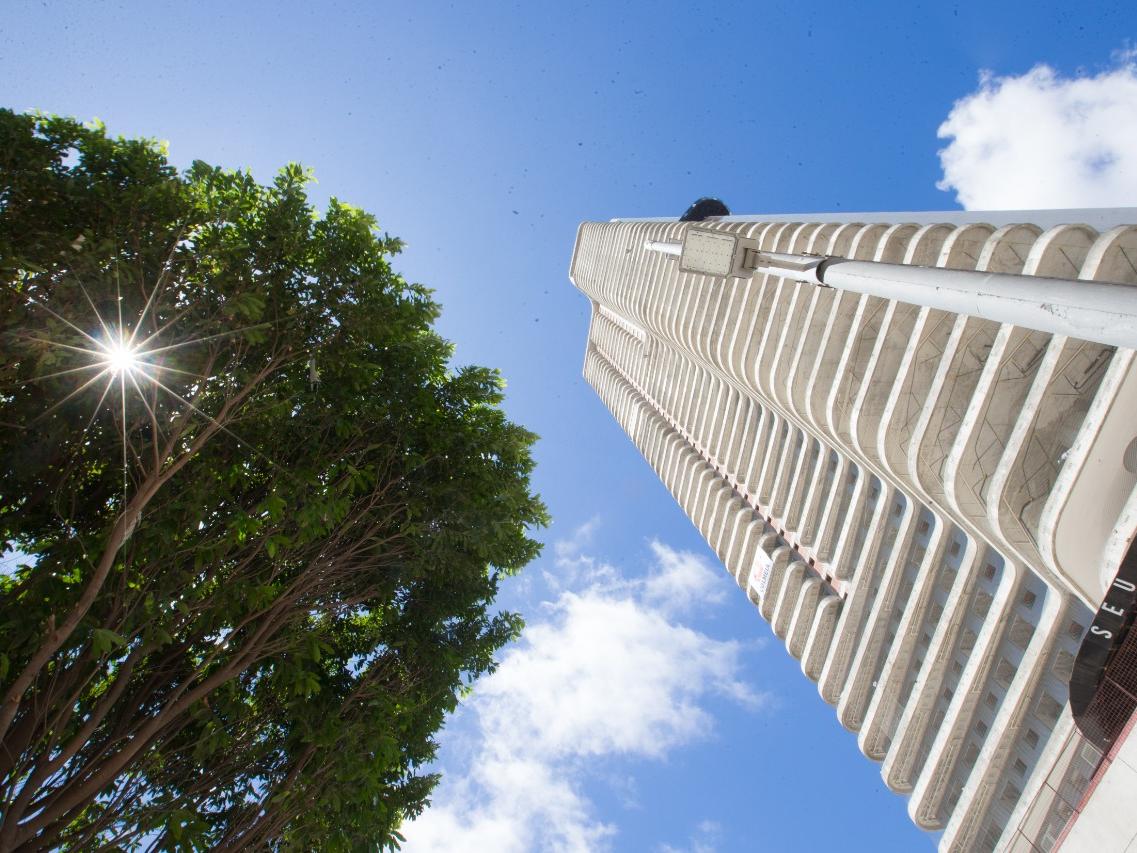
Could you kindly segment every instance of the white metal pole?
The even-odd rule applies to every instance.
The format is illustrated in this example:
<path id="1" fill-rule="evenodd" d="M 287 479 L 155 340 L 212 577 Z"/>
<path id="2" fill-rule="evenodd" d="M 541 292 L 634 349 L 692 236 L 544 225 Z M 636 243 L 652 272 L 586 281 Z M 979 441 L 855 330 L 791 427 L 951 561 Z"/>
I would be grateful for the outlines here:
<path id="1" fill-rule="evenodd" d="M 654 251 L 678 257 L 682 254 L 682 243 L 674 242 L 655 241 L 649 240 L 644 242 L 644 248 L 649 251 Z"/>
<path id="2" fill-rule="evenodd" d="M 757 270 L 830 287 L 987 319 L 1114 346 L 1137 349 L 1137 285 L 924 267 L 842 259 L 793 256 L 766 264 L 767 253 L 760 253 Z"/>
<path id="3" fill-rule="evenodd" d="M 828 257 L 756 251 L 750 254 L 754 273 L 764 273 L 820 285 L 928 307 L 1120 347 L 1137 349 L 1137 285 L 926 267 Z M 647 241 L 645 248 L 680 257 L 682 244 Z"/>

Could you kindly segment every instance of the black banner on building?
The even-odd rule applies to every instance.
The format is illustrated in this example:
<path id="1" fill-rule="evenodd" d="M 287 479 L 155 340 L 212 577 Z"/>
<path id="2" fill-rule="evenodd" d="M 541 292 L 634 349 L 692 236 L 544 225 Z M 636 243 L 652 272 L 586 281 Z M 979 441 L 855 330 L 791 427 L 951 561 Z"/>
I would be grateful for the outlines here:
<path id="1" fill-rule="evenodd" d="M 1135 674 L 1129 671 L 1131 654 L 1119 654 L 1123 647 L 1127 649 L 1134 644 L 1134 637 L 1130 637 L 1137 607 L 1137 546 L 1131 544 L 1115 578 L 1109 587 L 1095 617 L 1086 634 L 1076 659 L 1069 686 L 1071 708 L 1076 723 L 1084 735 L 1105 751 L 1109 748 L 1137 706 L 1128 687 Z"/>

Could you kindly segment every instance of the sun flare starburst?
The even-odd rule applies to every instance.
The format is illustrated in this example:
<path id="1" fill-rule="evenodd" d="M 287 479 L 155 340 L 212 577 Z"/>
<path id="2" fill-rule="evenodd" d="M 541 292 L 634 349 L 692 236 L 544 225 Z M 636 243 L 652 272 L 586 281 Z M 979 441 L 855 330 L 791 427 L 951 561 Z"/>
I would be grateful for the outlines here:
<path id="1" fill-rule="evenodd" d="M 141 369 L 142 365 L 137 348 L 126 340 L 121 339 L 110 343 L 104 342 L 100 343 L 104 351 L 103 366 L 115 375 L 132 373 L 137 369 Z"/>
<path id="2" fill-rule="evenodd" d="M 72 354 L 80 363 L 52 373 L 35 377 L 35 382 L 65 377 L 75 380 L 74 388 L 38 416 L 47 417 L 81 394 L 88 393 L 96 398 L 82 435 L 87 435 L 105 404 L 115 413 L 122 445 L 123 497 L 125 502 L 130 459 L 140 460 L 131 436 L 131 422 L 138 423 L 136 415 L 129 415 L 133 408 L 148 423 L 151 443 L 160 436 L 171 422 L 174 410 L 191 411 L 241 443 L 247 444 L 192 401 L 202 384 L 210 381 L 211 377 L 173 366 L 171 359 L 180 349 L 229 338 L 261 325 L 186 338 L 175 333 L 175 319 L 161 323 L 156 320 L 155 301 L 161 288 L 155 288 L 135 320 L 129 323 L 122 315 L 122 297 L 118 298 L 117 323 L 101 314 L 85 289 L 81 289 L 98 325 L 98 331 L 91 333 L 38 300 L 31 303 L 66 326 L 70 330 L 66 339 L 36 336 L 24 333 L 23 338 Z"/>

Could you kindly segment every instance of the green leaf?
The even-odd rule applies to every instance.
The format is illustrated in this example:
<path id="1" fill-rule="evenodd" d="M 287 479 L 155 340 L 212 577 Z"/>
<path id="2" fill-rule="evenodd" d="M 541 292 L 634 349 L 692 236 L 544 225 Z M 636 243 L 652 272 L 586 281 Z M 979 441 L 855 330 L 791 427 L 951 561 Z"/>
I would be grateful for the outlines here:
<path id="1" fill-rule="evenodd" d="M 92 629 L 92 647 L 96 654 L 101 656 L 107 654 L 117 647 L 125 646 L 127 641 L 120 635 L 112 630 L 101 628 Z"/>

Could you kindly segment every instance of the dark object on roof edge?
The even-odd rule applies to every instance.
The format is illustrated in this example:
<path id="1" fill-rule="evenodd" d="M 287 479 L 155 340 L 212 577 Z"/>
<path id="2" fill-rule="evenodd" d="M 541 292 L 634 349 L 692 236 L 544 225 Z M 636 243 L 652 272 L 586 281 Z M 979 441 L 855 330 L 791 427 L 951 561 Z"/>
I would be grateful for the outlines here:
<path id="1" fill-rule="evenodd" d="M 730 212 L 726 205 L 719 199 L 711 197 L 702 197 L 695 201 L 680 218 L 680 222 L 700 222 L 710 217 L 729 216 Z"/>

